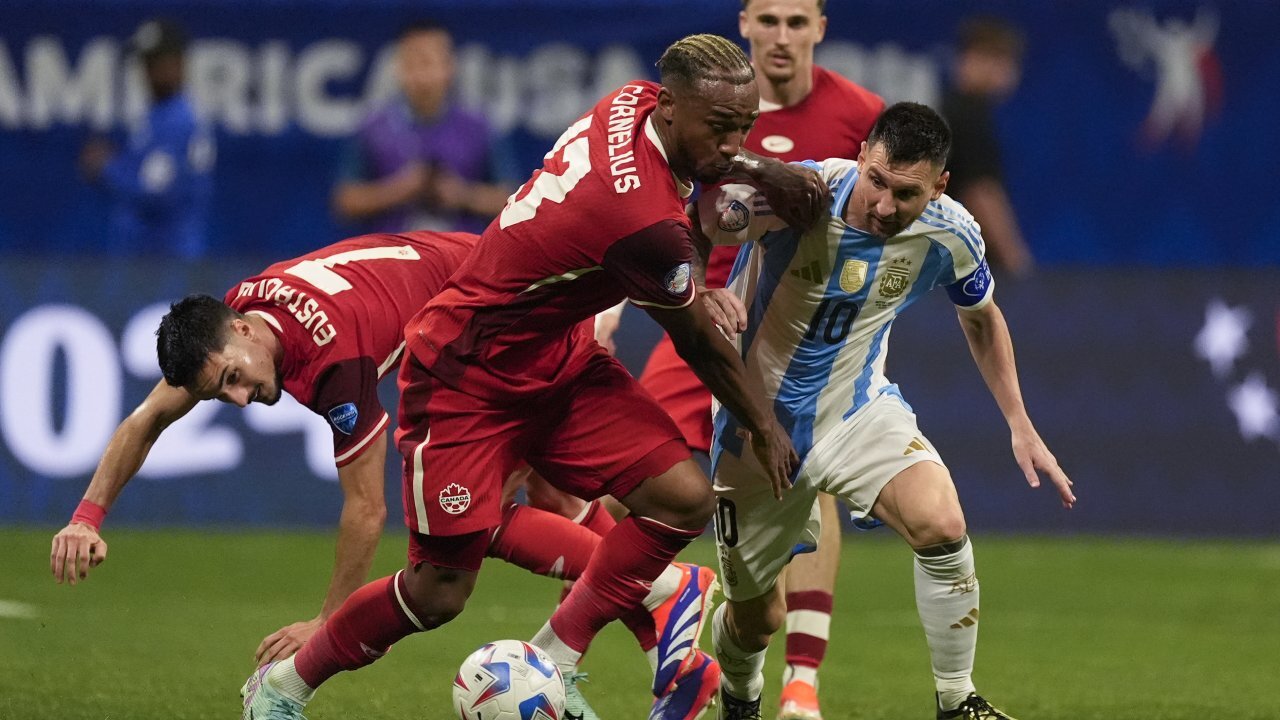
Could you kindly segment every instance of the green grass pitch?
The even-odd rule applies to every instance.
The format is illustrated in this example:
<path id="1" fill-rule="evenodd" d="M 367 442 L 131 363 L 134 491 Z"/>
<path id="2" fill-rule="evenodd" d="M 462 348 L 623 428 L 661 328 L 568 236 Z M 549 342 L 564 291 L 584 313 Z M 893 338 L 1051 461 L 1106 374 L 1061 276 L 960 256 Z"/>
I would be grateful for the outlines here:
<path id="1" fill-rule="evenodd" d="M 974 537 L 982 589 L 982 622 L 976 676 L 980 691 L 1022 720 L 1280 718 L 1280 542 Z M 332 536 L 322 533 L 136 531 L 107 527 L 111 558 L 81 586 L 55 586 L 47 569 L 52 529 L 0 531 L 0 720 L 72 719 L 171 720 L 239 717 L 237 690 L 251 669 L 252 652 L 265 633 L 314 613 L 324 590 L 332 552 Z M 848 536 L 821 694 L 827 720 L 932 718 L 931 679 L 924 642 L 914 612 L 909 551 L 883 531 Z M 408 639 L 372 667 L 332 679 L 307 710 L 311 719 L 450 719 L 450 681 L 461 658 L 485 640 L 529 637 L 541 625 L 557 596 L 559 584 L 489 560 L 465 614 L 447 627 Z M 605 720 L 644 718 L 649 707 L 647 665 L 624 628 L 610 626 L 585 658 L 590 699 Z M 389 574 L 402 564 L 404 538 L 390 532 L 382 543 L 374 574 Z M 767 668 L 766 708 L 775 702 L 783 650 L 780 636 Z M 714 547 L 705 539 L 687 550 L 685 560 L 712 563 Z M 15 617 L 23 606 L 36 617 Z"/>

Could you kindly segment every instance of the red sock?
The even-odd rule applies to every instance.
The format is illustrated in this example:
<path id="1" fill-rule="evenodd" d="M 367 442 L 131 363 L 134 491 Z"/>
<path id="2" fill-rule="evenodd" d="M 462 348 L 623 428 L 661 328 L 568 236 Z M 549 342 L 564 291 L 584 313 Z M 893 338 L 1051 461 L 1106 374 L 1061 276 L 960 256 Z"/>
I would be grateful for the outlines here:
<path id="1" fill-rule="evenodd" d="M 786 593 L 787 612 L 786 665 L 817 669 L 823 661 L 828 643 L 830 619 L 833 606 L 833 594 L 819 590 Z"/>
<path id="2" fill-rule="evenodd" d="M 616 526 L 617 522 L 600 501 L 596 500 L 588 504 L 584 515 L 576 521 L 580 525 L 603 537 Z"/>
<path id="3" fill-rule="evenodd" d="M 700 535 L 701 531 L 680 530 L 649 519 L 627 516 L 604 538 L 579 581 L 550 619 L 551 628 L 560 640 L 577 652 L 584 652 L 596 634 L 609 622 L 638 607 L 648 592 L 650 585 L 685 546 Z"/>
<path id="4" fill-rule="evenodd" d="M 375 662 L 397 641 L 422 629 L 400 604 L 394 587 L 397 582 L 402 596 L 406 593 L 402 572 L 393 576 L 373 581 L 354 592 L 295 656 L 295 669 L 306 684 L 313 689 L 340 671 L 357 669 Z"/>
<path id="5" fill-rule="evenodd" d="M 575 580 L 581 576 L 601 539 L 598 535 L 560 515 L 513 503 L 504 510 L 502 523 L 488 549 L 488 556 L 498 558 L 540 575 Z"/>
<path id="6" fill-rule="evenodd" d="M 657 646 L 656 630 L 652 614 L 641 606 L 625 612 L 620 619 L 634 636 L 643 651 L 647 651 Z M 596 500 L 589 503 L 583 516 L 577 520 L 578 524 L 593 531 L 598 535 L 603 536 L 613 529 L 617 524 L 617 520 L 609 512 L 600 501 Z M 567 595 L 567 589 L 561 598 L 561 603 Z"/>

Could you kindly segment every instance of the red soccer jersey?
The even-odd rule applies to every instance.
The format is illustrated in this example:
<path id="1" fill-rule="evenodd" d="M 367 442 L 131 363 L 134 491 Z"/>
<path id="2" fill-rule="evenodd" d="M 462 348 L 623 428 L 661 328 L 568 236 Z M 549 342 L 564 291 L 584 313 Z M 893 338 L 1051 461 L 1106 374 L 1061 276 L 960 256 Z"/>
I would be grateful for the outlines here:
<path id="1" fill-rule="evenodd" d="M 815 65 L 813 69 L 813 85 L 810 94 L 795 105 L 762 112 L 744 144 L 747 149 L 758 154 L 775 157 L 788 162 L 834 158 L 856 158 L 863 142 L 884 107 L 884 101 L 877 95 L 833 72 Z M 708 287 L 725 287 L 738 247 L 722 247 L 713 249 L 707 268 Z"/>
<path id="2" fill-rule="evenodd" d="M 694 292 L 689 276 L 691 248 L 684 202 L 691 189 L 674 178 L 659 137 L 649 121 L 660 86 L 648 81 L 634 81 L 609 94 L 562 135 L 540 169 L 513 196 L 497 220 L 484 232 L 475 250 L 436 298 L 405 328 L 409 350 L 430 373 L 449 386 L 480 397 L 499 399 L 539 392 L 577 371 L 596 348 L 582 321 L 628 297 L 636 304 L 672 308 L 692 303 Z"/>
<path id="3" fill-rule="evenodd" d="M 477 236 L 460 233 L 415 232 L 400 234 L 377 234 L 350 238 L 304 256 L 273 265 L 229 290 L 223 300 L 236 311 L 258 315 L 273 327 L 283 347 L 283 362 L 279 370 L 283 389 L 308 408 L 327 419 L 333 431 L 336 463 L 340 467 L 354 460 L 385 427 L 388 418 L 377 396 L 377 382 L 394 366 L 404 347 L 403 330 L 407 321 L 437 292 L 474 246 Z"/>

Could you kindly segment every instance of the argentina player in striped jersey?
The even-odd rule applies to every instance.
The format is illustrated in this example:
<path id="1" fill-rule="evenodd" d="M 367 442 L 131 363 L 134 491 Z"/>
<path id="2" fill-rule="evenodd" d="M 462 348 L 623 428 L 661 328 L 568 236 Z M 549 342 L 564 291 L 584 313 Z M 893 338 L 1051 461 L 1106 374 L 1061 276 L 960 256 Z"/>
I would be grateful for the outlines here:
<path id="1" fill-rule="evenodd" d="M 778 577 L 795 553 L 813 550 L 818 535 L 817 492 L 827 492 L 844 499 L 857 519 L 880 521 L 897 531 L 914 550 L 916 601 L 933 664 L 937 718 L 1008 718 L 977 694 L 971 678 L 976 647 L 979 589 L 964 518 L 952 479 L 934 447 L 919 430 L 909 404 L 883 371 L 891 322 L 906 308 L 932 288 L 944 287 L 954 303 L 976 364 L 1010 427 L 1014 457 L 1033 488 L 1045 473 L 1068 509 L 1076 502 L 1071 484 L 1035 430 L 1022 402 L 1008 329 L 996 302 L 979 226 L 962 206 L 944 195 L 950 133 L 943 119 L 924 105 L 900 102 L 880 115 L 856 161 L 843 159 L 808 162 L 830 184 L 834 199 L 828 219 L 806 232 L 787 228 L 751 186 L 726 185 L 702 195 L 695 210 L 704 238 L 716 244 L 743 244 L 730 279 L 731 296 L 719 301 L 745 362 L 750 378 L 763 386 L 803 462 L 791 488 L 779 501 L 749 450 L 748 434 L 724 408 L 716 408 L 712 456 L 717 504 L 716 529 L 726 602 L 712 622 L 716 651 L 723 670 L 722 718 L 758 717 L 765 649 L 787 613 Z"/>

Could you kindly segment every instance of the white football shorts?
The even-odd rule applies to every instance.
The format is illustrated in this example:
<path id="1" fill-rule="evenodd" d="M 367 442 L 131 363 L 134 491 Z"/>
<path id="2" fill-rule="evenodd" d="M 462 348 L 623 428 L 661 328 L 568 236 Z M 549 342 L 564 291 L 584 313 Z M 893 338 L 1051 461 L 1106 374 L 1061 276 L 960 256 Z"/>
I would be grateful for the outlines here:
<path id="1" fill-rule="evenodd" d="M 802 462 L 794 487 L 784 492 L 782 501 L 774 499 L 768 478 L 748 446 L 741 459 L 726 451 L 719 456 L 713 482 L 718 499 L 715 520 L 721 578 L 726 596 L 733 600 L 749 600 L 771 591 L 781 571 L 795 554 L 816 548 L 821 526 L 816 493 L 824 491 L 844 500 L 855 518 L 868 517 L 882 488 L 901 471 L 919 462 L 930 461 L 945 466 L 935 448 L 918 429 L 915 415 L 899 396 L 883 393 L 817 442 Z"/>

